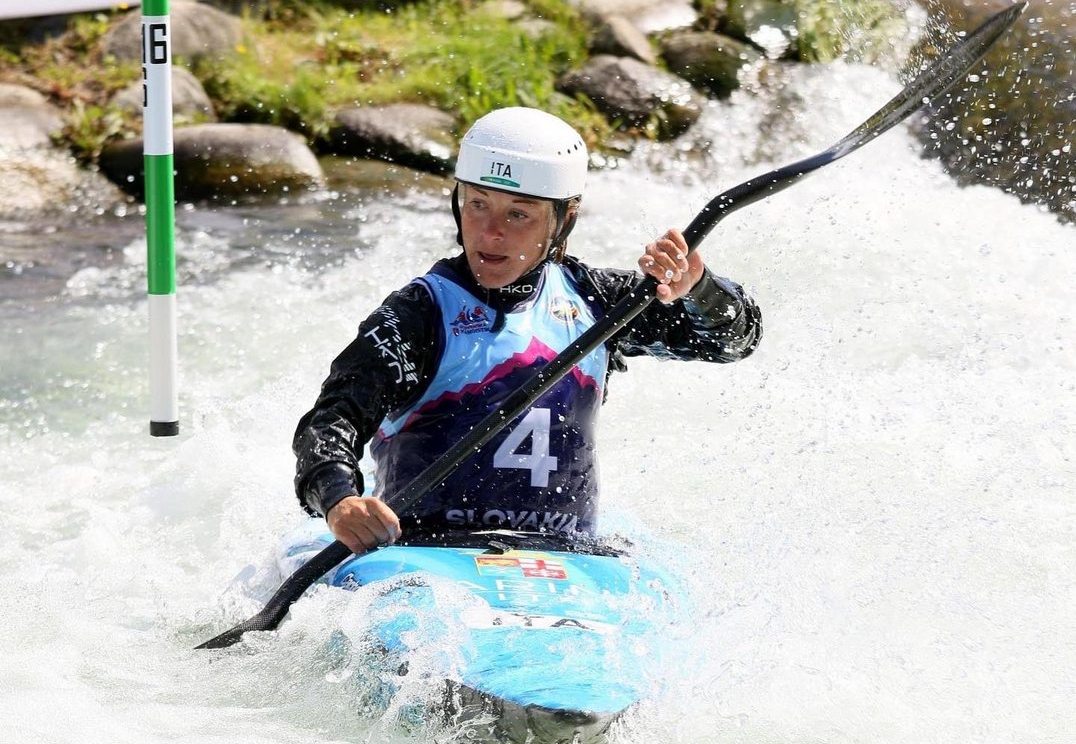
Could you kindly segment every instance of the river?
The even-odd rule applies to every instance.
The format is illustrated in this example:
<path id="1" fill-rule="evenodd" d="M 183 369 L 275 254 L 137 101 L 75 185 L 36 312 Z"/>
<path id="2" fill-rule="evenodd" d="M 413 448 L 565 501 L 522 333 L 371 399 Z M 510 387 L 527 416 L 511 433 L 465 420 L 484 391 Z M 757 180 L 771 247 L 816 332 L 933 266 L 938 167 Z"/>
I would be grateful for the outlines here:
<path id="1" fill-rule="evenodd" d="M 601 424 L 604 530 L 627 534 L 683 578 L 695 598 L 690 653 L 612 733 L 612 742 L 1062 742 L 1076 729 L 1076 358 L 1072 277 L 1076 275 L 1076 229 L 996 189 L 957 186 L 902 127 L 785 192 L 727 219 L 702 247 L 709 266 L 747 286 L 763 307 L 766 335 L 756 355 L 730 367 L 633 360 L 628 373 L 614 377 Z M 148 437 L 143 243 L 138 213 L 82 217 L 29 234 L 0 234 L 0 517 L 5 548 L 0 555 L 0 739 L 89 744 L 464 741 L 468 732 L 450 727 L 406 729 L 359 706 L 362 690 L 326 669 L 322 648 L 349 605 L 343 592 L 322 592 L 300 602 L 280 633 L 224 654 L 195 653 L 191 647 L 258 608 L 236 575 L 269 581 L 276 540 L 301 517 L 291 489 L 293 426 L 313 400 L 330 361 L 380 299 L 451 249 L 453 230 L 442 185 L 422 178 L 411 190 L 330 194 L 279 205 L 179 210 L 182 436 L 156 440 Z M 668 226 L 684 226 L 712 195 L 764 170 L 827 147 L 895 93 L 899 84 L 877 69 L 839 64 L 794 70 L 786 92 L 713 104 L 687 141 L 712 144 L 702 157 L 681 142 L 642 148 L 620 166 L 593 173 L 572 250 L 596 265 L 631 266 L 643 242 Z"/>

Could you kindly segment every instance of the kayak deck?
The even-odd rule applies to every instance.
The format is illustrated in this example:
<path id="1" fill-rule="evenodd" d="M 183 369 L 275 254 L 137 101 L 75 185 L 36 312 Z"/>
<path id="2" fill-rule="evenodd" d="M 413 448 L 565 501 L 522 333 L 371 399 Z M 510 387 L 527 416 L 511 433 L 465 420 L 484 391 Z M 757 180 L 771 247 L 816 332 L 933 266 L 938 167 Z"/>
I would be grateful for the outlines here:
<path id="1" fill-rule="evenodd" d="M 345 561 L 329 577 L 329 584 L 369 594 L 361 633 L 376 640 L 386 665 L 402 677 L 411 672 L 412 659 L 422 659 L 422 674 L 437 674 L 446 681 L 444 708 L 455 721 L 468 711 L 497 720 L 495 735 L 515 741 L 588 741 L 601 734 L 620 714 L 650 693 L 660 666 L 662 631 L 676 613 L 679 596 L 669 575 L 604 545 L 565 544 L 563 538 L 496 531 L 462 538 L 475 547 L 438 544 L 389 546 Z M 300 562 L 332 539 L 328 532 L 299 538 L 284 550 L 289 563 Z M 530 545 L 591 550 L 602 554 L 545 549 L 529 550 Z"/>

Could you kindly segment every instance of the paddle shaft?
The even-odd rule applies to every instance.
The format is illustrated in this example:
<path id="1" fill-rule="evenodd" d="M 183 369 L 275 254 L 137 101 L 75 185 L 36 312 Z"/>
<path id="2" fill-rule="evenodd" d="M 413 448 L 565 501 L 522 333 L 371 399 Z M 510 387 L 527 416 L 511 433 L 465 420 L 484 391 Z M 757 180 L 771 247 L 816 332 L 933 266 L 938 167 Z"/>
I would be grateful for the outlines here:
<path id="1" fill-rule="evenodd" d="M 694 251 L 712 228 L 730 213 L 787 188 L 802 177 L 849 154 L 899 123 L 931 98 L 945 91 L 971 68 L 1028 5 L 1024 1 L 994 15 L 909 84 L 875 114 L 825 152 L 761 175 L 720 194 L 710 201 L 683 232 L 690 251 Z M 648 275 L 604 316 L 511 395 L 499 410 L 492 413 L 388 501 L 397 514 L 407 512 L 459 465 L 515 419 L 586 356 L 625 327 L 655 299 L 658 281 Z M 352 554 L 344 544 L 335 540 L 284 582 L 260 613 L 196 648 L 222 648 L 236 643 L 247 630 L 275 630 L 291 606 L 313 583 Z"/>

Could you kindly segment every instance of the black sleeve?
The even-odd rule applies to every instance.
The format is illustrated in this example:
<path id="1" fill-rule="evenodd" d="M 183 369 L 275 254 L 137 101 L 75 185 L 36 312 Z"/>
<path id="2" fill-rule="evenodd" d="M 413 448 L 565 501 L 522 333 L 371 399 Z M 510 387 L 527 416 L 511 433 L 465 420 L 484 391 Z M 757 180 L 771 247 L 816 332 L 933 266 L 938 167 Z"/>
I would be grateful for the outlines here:
<path id="1" fill-rule="evenodd" d="M 668 305 L 654 301 L 623 330 L 607 342 L 616 359 L 616 366 L 623 367 L 619 357 L 647 355 L 667 359 L 731 362 L 747 357 L 755 350 L 762 336 L 761 311 L 740 286 L 728 279 L 716 276 L 708 270 L 687 296 Z M 609 269 L 593 269 L 569 258 L 569 269 L 593 287 L 606 311 L 630 293 L 643 276 L 639 272 Z"/>
<path id="2" fill-rule="evenodd" d="M 420 396 L 432 378 L 443 344 L 439 338 L 440 314 L 433 299 L 422 285 L 413 283 L 389 296 L 359 327 L 357 336 L 333 362 L 314 407 L 300 419 L 293 440 L 293 450 L 297 458 L 295 488 L 300 501 L 309 513 L 323 515 L 347 495 L 364 492 L 359 465 L 365 444 L 373 437 L 385 416 Z"/>

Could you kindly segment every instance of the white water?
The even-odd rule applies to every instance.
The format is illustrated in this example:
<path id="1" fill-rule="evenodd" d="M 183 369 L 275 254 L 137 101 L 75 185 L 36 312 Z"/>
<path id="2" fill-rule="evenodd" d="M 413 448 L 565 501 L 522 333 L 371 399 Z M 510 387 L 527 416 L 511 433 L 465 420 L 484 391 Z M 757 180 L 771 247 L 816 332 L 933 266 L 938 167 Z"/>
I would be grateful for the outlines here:
<path id="1" fill-rule="evenodd" d="M 733 366 L 636 361 L 612 382 L 601 431 L 606 527 L 674 548 L 670 560 L 692 585 L 698 604 L 691 666 L 668 670 L 669 684 L 616 728 L 615 742 L 1061 742 L 1076 728 L 1076 435 L 1076 354 L 1072 346 L 1076 232 L 992 189 L 956 187 L 901 129 L 787 191 L 727 219 L 702 248 L 712 268 L 747 285 L 762 305 L 767 333 L 755 357 Z M 125 260 L 73 276 L 61 298 L 28 304 L 0 303 L 0 608 L 0 740 L 16 742 L 293 742 L 410 740 L 393 725 L 366 716 L 318 655 L 348 602 L 327 592 L 300 602 L 279 636 L 253 639 L 248 651 L 209 657 L 190 648 L 257 608 L 229 585 L 243 566 L 267 567 L 277 538 L 298 516 L 291 486 L 291 429 L 313 399 L 330 361 L 381 297 L 424 269 L 451 246 L 451 221 L 442 196 L 419 193 L 406 200 L 372 199 L 346 207 L 348 224 L 330 223 L 343 200 L 288 207 L 301 235 L 243 225 L 228 214 L 200 214 L 202 229 L 181 232 L 182 437 L 163 441 L 147 437 L 141 244 L 128 245 Z M 640 245 L 668 225 L 684 226 L 711 195 L 767 168 L 825 148 L 885 101 L 897 85 L 877 71 L 839 67 L 797 73 L 796 94 L 716 106 L 692 137 L 715 136 L 712 158 L 677 158 L 675 144 L 642 153 L 619 169 L 594 173 L 574 249 L 595 265 L 631 266 Z M 281 259 L 298 246 L 305 258 Z"/>

